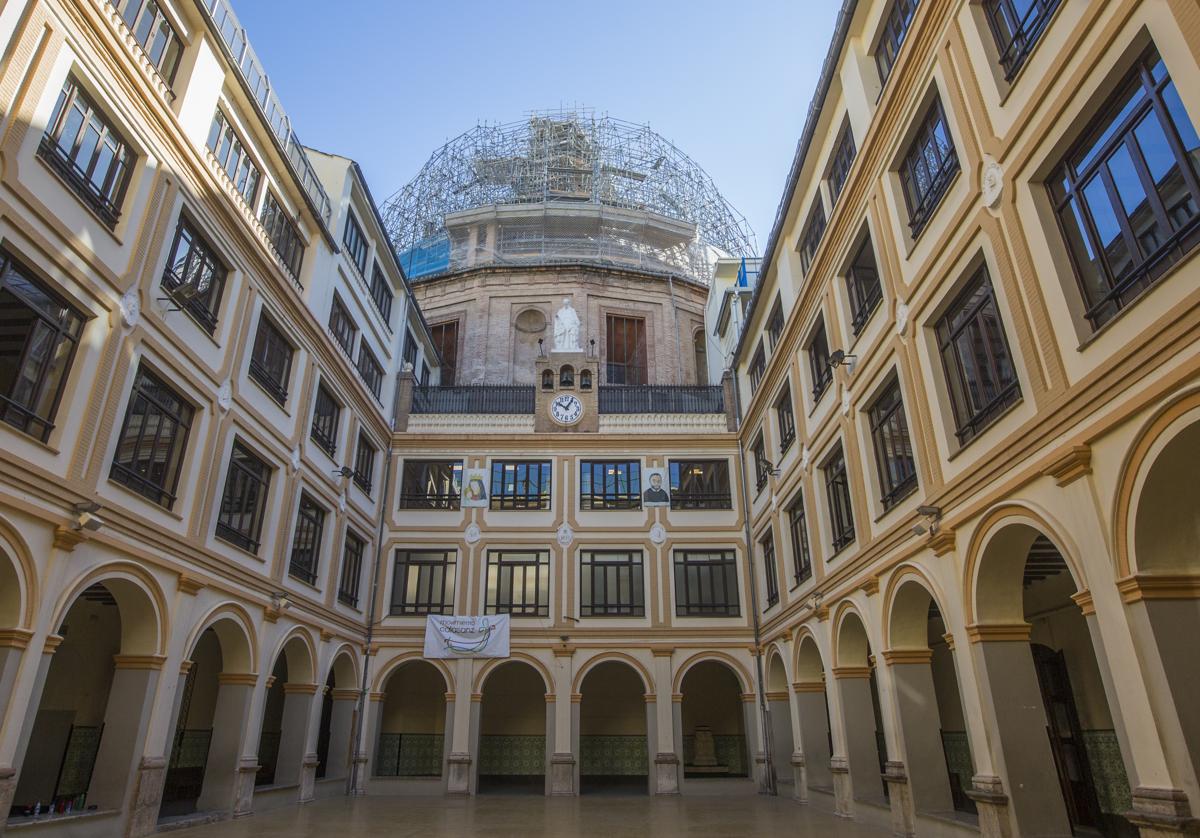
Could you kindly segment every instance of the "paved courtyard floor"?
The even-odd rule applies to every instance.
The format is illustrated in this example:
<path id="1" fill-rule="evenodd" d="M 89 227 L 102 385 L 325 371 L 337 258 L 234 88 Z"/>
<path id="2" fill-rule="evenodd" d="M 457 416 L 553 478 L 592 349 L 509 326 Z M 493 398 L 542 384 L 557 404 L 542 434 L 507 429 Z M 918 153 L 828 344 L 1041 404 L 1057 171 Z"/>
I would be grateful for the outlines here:
<path id="1" fill-rule="evenodd" d="M 675 836 L 742 836 L 793 835 L 838 838 L 875 838 L 888 832 L 836 817 L 820 808 L 802 806 L 788 798 L 751 795 L 727 796 L 637 797 L 598 795 L 573 798 L 548 798 L 536 796 L 484 796 L 468 799 L 397 797 L 335 798 L 169 833 L 180 838 L 274 838 L 278 836 L 321 836 L 331 838 L 382 836 L 434 838 L 441 836 L 520 836 L 524 838 L 594 836 L 605 838 L 671 838 Z"/>

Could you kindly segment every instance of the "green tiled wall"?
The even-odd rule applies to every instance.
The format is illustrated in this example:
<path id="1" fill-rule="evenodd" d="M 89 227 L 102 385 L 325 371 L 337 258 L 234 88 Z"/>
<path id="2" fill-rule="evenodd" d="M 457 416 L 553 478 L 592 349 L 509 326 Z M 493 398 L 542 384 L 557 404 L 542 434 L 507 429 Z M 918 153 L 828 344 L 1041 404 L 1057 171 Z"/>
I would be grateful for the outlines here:
<path id="1" fill-rule="evenodd" d="M 374 769 L 375 776 L 430 777 L 441 776 L 444 738 L 442 734 L 414 734 L 382 733 L 379 740 Z"/>
<path id="2" fill-rule="evenodd" d="M 1108 814 L 1122 814 L 1131 808 L 1131 793 L 1115 730 L 1082 730 L 1082 735 L 1101 811 Z"/>
<path id="3" fill-rule="evenodd" d="M 648 772 L 647 746 L 646 737 L 642 735 L 608 735 L 580 736 L 580 770 L 582 775 L 603 776 L 645 776 Z"/>
<path id="4" fill-rule="evenodd" d="M 719 734 L 713 736 L 715 753 L 718 764 L 728 767 L 730 775 L 741 776 L 748 776 L 745 738 L 740 735 L 723 735 Z M 694 756 L 694 736 L 685 735 L 683 745 L 684 768 L 686 772 L 687 767 L 693 764 Z"/>
<path id="5" fill-rule="evenodd" d="M 543 775 L 545 771 L 545 735 L 485 735 L 480 737 L 479 771 L 480 775 L 509 776 L 522 776 Z"/>

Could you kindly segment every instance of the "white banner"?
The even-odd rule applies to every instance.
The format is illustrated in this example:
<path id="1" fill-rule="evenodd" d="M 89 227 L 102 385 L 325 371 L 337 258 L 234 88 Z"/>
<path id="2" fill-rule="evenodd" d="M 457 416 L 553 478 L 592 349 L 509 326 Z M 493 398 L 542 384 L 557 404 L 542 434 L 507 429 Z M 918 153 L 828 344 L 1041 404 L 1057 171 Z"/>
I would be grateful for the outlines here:
<path id="1" fill-rule="evenodd" d="M 486 616 L 428 616 L 424 644 L 424 657 L 434 659 L 467 658 L 504 658 L 510 655 L 510 616 L 506 614 Z"/>

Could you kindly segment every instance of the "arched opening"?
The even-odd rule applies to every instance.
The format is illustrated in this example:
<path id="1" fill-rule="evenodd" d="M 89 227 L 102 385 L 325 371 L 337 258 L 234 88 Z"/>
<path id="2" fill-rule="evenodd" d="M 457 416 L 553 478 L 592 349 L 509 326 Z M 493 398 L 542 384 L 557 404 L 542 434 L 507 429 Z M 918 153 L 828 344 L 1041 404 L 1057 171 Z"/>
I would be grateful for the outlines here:
<path id="1" fill-rule="evenodd" d="M 437 778 L 443 775 L 445 760 L 446 683 L 441 673 L 434 665 L 422 660 L 412 660 L 402 664 L 390 673 L 383 687 L 383 697 L 379 705 L 378 741 L 373 765 L 375 777 L 408 779 Z"/>
<path id="2" fill-rule="evenodd" d="M 483 686 L 480 712 L 477 786 L 479 793 L 504 790 L 544 793 L 546 785 L 547 738 L 553 706 L 546 701 L 547 686 L 541 675 L 532 665 L 519 661 L 510 661 L 499 666 L 490 672 Z"/>
<path id="3" fill-rule="evenodd" d="M 16 560 L 0 542 L 0 632 L 20 628 L 22 606 L 22 597 L 25 590 Z M 0 644 L 0 724 L 6 716 L 12 689 L 22 657 L 25 651 L 15 639 L 15 634 L 13 642 Z"/>
<path id="4" fill-rule="evenodd" d="M 966 794 L 975 771 L 967 734 L 954 658 L 943 619 L 936 602 L 928 590 L 914 579 L 905 579 L 897 589 L 891 603 L 889 634 L 891 648 L 884 655 L 892 674 L 905 750 L 904 761 L 915 809 L 918 813 L 943 814 L 954 811 L 970 816 L 977 814 L 975 804 Z"/>
<path id="5" fill-rule="evenodd" d="M 288 788 L 299 785 L 303 774 L 305 756 L 308 752 L 308 731 L 318 687 L 313 681 L 314 667 L 311 648 L 300 635 L 294 635 L 285 644 L 276 660 L 266 697 L 258 750 L 260 768 L 255 779 L 256 787 L 271 786 Z"/>
<path id="6" fill-rule="evenodd" d="M 805 775 L 808 788 L 829 794 L 833 794 L 833 782 L 830 764 L 832 753 L 832 742 L 828 700 L 826 690 L 826 677 L 819 649 L 811 635 L 806 635 L 800 640 L 796 660 L 796 679 L 793 686 L 800 724 L 800 744 L 804 755 Z"/>
<path id="7" fill-rule="evenodd" d="M 541 354 L 542 347 L 538 341 L 544 340 L 547 327 L 547 317 L 540 309 L 530 308 L 520 312 L 515 319 L 514 324 L 512 367 L 512 384 L 533 384 L 535 380 L 535 361 Z"/>
<path id="8" fill-rule="evenodd" d="M 1109 836 L 1137 834 L 1121 814 L 1131 809 L 1131 794 L 1121 754 L 1121 748 L 1092 643 L 1091 626 L 1072 597 L 1077 591 L 1075 579 L 1056 543 L 1032 525 L 1014 523 L 1003 527 L 990 539 L 981 558 L 976 582 L 978 618 L 984 643 L 980 643 L 997 729 L 996 746 L 1002 750 L 1007 773 L 1006 786 L 1022 834 L 1067 834 L 1072 830 L 1091 828 Z M 1028 641 L 1010 628 L 1028 623 Z M 1004 626 L 998 633 L 988 632 L 988 625 Z"/>
<path id="9" fill-rule="evenodd" d="M 20 768 L 10 813 L 20 819 L 39 810 L 43 818 L 88 809 L 122 809 L 129 781 L 136 773 L 145 733 L 144 718 L 148 713 L 160 673 L 158 668 L 145 665 L 146 657 L 157 653 L 159 630 L 155 608 L 147 592 L 129 580 L 111 578 L 91 584 L 72 602 L 55 633 L 62 638 L 50 662 L 41 691 L 27 718 L 28 742 Z"/>
<path id="10" fill-rule="evenodd" d="M 592 372 L 588 369 L 584 369 L 580 371 L 579 378 L 579 384 L 580 390 L 586 391 L 592 389 Z"/>
<path id="11" fill-rule="evenodd" d="M 695 379 L 696 384 L 702 386 L 709 384 L 706 335 L 703 329 L 698 329 L 695 333 L 693 339 L 693 348 Z"/>
<path id="12" fill-rule="evenodd" d="M 1145 612 L 1144 624 L 1149 628 L 1148 644 L 1153 644 L 1159 664 L 1157 677 L 1149 678 L 1151 690 L 1158 691 L 1158 682 L 1164 685 L 1168 694 L 1161 699 L 1164 715 L 1174 712 L 1179 724 L 1179 735 L 1162 737 L 1173 764 L 1189 766 L 1194 776 L 1200 779 L 1200 701 L 1196 701 L 1200 670 L 1196 661 L 1195 638 L 1200 635 L 1200 601 L 1193 592 L 1200 586 L 1200 494 L 1194 490 L 1196 475 L 1200 473 L 1200 420 L 1195 419 L 1167 442 L 1155 456 L 1133 505 L 1133 568 L 1139 577 L 1175 577 L 1152 597 L 1144 597 L 1129 607 Z"/>
<path id="13" fill-rule="evenodd" d="M 680 706 L 684 772 L 684 779 L 740 778 L 749 777 L 752 757 L 749 751 L 745 706 L 753 709 L 753 705 L 743 702 L 741 683 L 735 672 L 725 663 L 713 659 L 694 664 L 685 674 L 681 683 L 682 700 Z"/>
<path id="14" fill-rule="evenodd" d="M 256 675 L 250 670 L 253 665 L 249 639 L 241 623 L 226 615 L 218 619 L 200 634 L 179 676 L 180 681 L 175 698 L 175 719 L 160 811 L 160 820 L 186 816 L 197 811 L 231 811 L 234 804 L 238 764 L 246 735 Z"/>
<path id="15" fill-rule="evenodd" d="M 545 369 L 542 374 L 542 383 L 541 385 L 543 390 L 553 390 L 555 386 L 554 373 L 552 369 Z"/>
<path id="16" fill-rule="evenodd" d="M 837 659 L 833 674 L 838 686 L 841 705 L 845 747 L 852 795 L 855 800 L 878 805 L 887 805 L 888 789 L 882 778 L 885 768 L 886 750 L 872 654 L 865 627 L 857 614 L 851 611 L 844 616 L 838 628 Z"/>
<path id="17" fill-rule="evenodd" d="M 335 659 L 326 679 L 323 695 L 321 717 L 318 732 L 317 748 L 318 764 L 316 774 L 318 779 L 343 779 L 348 775 L 352 761 L 352 739 L 356 716 L 359 688 L 356 681 L 353 661 L 348 653 L 343 651 Z"/>
<path id="18" fill-rule="evenodd" d="M 767 671 L 767 702 L 771 733 L 771 746 L 772 767 L 778 782 L 780 795 L 795 795 L 795 783 L 791 761 L 795 746 L 789 698 L 790 692 L 783 658 L 777 652 L 771 656 Z"/>
<path id="19" fill-rule="evenodd" d="M 604 790 L 647 793 L 649 780 L 649 758 L 647 746 L 647 704 L 644 697 L 646 688 L 639 673 L 629 664 L 612 660 L 599 663 L 587 672 L 580 686 L 579 735 L 580 791 L 584 793 Z"/>
<path id="20" fill-rule="evenodd" d="M 574 368 L 570 365 L 564 365 L 560 368 L 559 375 L 559 386 L 565 388 L 574 388 Z"/>

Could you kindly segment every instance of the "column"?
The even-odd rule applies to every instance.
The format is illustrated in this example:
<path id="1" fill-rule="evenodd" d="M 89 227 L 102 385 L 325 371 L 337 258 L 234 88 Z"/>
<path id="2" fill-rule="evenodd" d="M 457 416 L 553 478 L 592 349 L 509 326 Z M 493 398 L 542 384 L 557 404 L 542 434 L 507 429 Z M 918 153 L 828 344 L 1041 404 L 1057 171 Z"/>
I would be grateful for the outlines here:
<path id="1" fill-rule="evenodd" d="M 553 742 L 547 741 L 549 757 L 549 794 L 557 796 L 571 796 L 577 794 L 577 766 L 579 702 L 582 698 L 571 693 L 573 648 L 554 648 L 553 690 L 560 699 L 548 705 L 547 723 Z"/>
<path id="2" fill-rule="evenodd" d="M 305 801 L 304 787 L 308 786 L 310 798 L 312 784 L 315 777 L 315 763 L 309 768 L 308 736 L 309 722 L 318 688 L 316 684 L 285 683 L 283 687 L 285 695 L 281 723 L 281 735 L 277 758 L 274 784 L 281 786 L 301 785 L 300 799 Z"/>
<path id="3" fill-rule="evenodd" d="M 8 714 L 11 699 L 24 653 L 32 636 L 32 632 L 20 629 L 7 629 L 0 632 L 0 729 Z M 0 762 L 0 817 L 6 817 L 16 790 L 16 769 Z"/>
<path id="4" fill-rule="evenodd" d="M 152 707 L 155 691 L 165 657 L 152 655 L 114 655 L 115 667 L 104 718 L 104 727 L 88 792 L 89 805 L 125 811 L 130 788 L 130 779 L 135 776 L 146 734 L 147 723 Z"/>
<path id="5" fill-rule="evenodd" d="M 469 700 L 455 701 L 453 718 L 447 717 L 447 737 L 451 742 L 447 765 L 446 794 L 456 796 L 466 796 L 474 793 L 476 786 L 476 766 L 473 762 L 473 754 L 477 753 L 482 693 L 467 693 L 472 683 L 472 659 L 461 659 L 456 662 L 455 683 L 459 685 L 459 694 L 469 696 Z"/>
<path id="6" fill-rule="evenodd" d="M 143 755 L 139 766 L 137 787 L 135 792 L 130 822 L 127 832 L 128 838 L 139 838 L 156 832 L 169 759 L 173 745 L 179 713 L 188 673 L 193 664 L 189 659 L 181 662 L 171 698 L 170 719 L 166 733 L 166 748 L 163 754 Z M 153 743 L 147 742 L 147 750 L 153 747 Z"/>
<path id="7" fill-rule="evenodd" d="M 329 763 L 326 767 L 326 779 L 345 778 L 349 769 L 349 764 L 354 714 L 359 693 L 357 689 L 333 689 L 331 693 L 332 702 L 328 754 Z"/>
<path id="8" fill-rule="evenodd" d="M 791 713 L 791 705 L 787 690 L 766 693 L 766 697 L 771 730 L 772 766 L 776 774 L 777 782 L 783 782 L 789 787 L 785 791 L 796 797 L 796 792 L 794 787 L 795 773 L 792 761 L 795 750 Z"/>
<path id="9" fill-rule="evenodd" d="M 867 800 L 884 806 L 882 781 L 879 766 L 873 703 L 871 695 L 870 668 L 865 666 L 844 666 L 833 668 L 834 678 L 840 693 L 843 724 L 846 740 L 846 767 L 849 773 L 849 788 L 851 799 Z"/>
<path id="10" fill-rule="evenodd" d="M 648 751 L 652 758 L 651 770 L 654 794 L 679 794 L 681 785 L 680 724 L 677 704 L 671 691 L 673 681 L 672 662 L 673 650 L 668 648 L 653 648 L 654 675 L 657 692 L 652 705 L 655 737 L 653 741 L 648 741 Z"/>
<path id="11" fill-rule="evenodd" d="M 1002 807 L 1006 802 L 1020 834 L 1039 835 L 1070 835 L 1071 831 L 1046 730 L 1047 722 L 1029 643 L 1030 629 L 1028 624 L 1013 625 L 969 626 L 968 632 L 977 661 L 985 710 L 992 715 L 994 735 L 991 744 L 1008 793 L 1007 802 L 997 783 L 986 778 L 972 779 L 983 795 L 971 797 L 992 808 Z M 998 812 L 987 816 L 1001 823 L 1008 819 Z"/>
<path id="12" fill-rule="evenodd" d="M 257 748 L 257 743 L 247 743 L 247 728 L 257 677 L 254 673 L 223 673 L 218 674 L 218 689 L 213 718 L 213 732 L 200 796 L 197 805 L 198 811 L 231 811 L 237 814 L 248 813 L 252 804 L 254 773 L 257 769 L 257 757 L 243 756 L 243 750 L 248 747 Z M 250 767 L 248 789 L 245 775 Z"/>
<path id="13" fill-rule="evenodd" d="M 382 709 L 385 692 L 370 692 L 365 707 L 365 717 L 362 721 L 363 729 L 359 753 L 354 755 L 356 770 L 353 784 L 352 795 L 367 795 L 370 779 L 374 772 L 374 767 L 379 741 Z"/>
<path id="14" fill-rule="evenodd" d="M 825 686 L 822 682 L 808 683 L 797 682 L 792 685 L 802 749 L 802 779 L 798 777 L 797 782 L 803 784 L 806 795 L 808 784 L 820 788 L 832 789 L 834 784 L 830 768 L 831 759 L 829 722 L 825 696 Z"/>
<path id="15" fill-rule="evenodd" d="M 758 784 L 760 791 L 767 790 L 767 772 L 771 770 L 766 751 L 761 748 L 763 740 L 759 723 L 760 719 L 755 693 L 745 693 L 740 695 L 742 705 L 744 730 L 746 739 L 745 743 L 750 774 L 750 778 Z"/>

